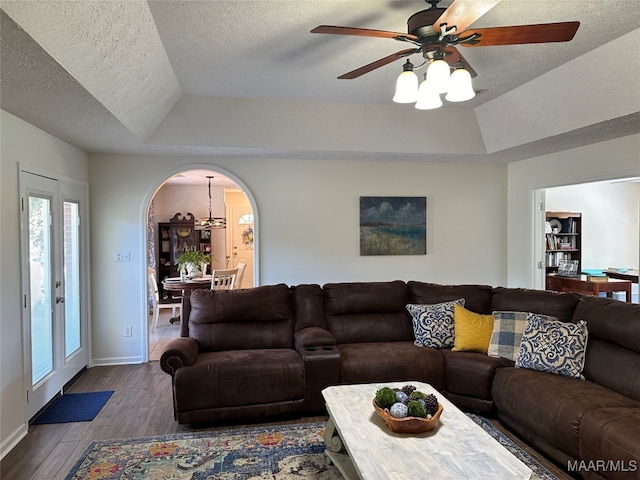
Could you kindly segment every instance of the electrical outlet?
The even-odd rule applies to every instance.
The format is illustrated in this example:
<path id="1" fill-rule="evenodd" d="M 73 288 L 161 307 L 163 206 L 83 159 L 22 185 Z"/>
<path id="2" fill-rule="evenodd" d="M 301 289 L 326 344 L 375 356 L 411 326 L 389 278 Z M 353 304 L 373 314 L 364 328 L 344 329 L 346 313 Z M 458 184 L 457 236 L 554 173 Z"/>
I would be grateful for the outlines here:
<path id="1" fill-rule="evenodd" d="M 124 328 L 124 336 L 127 337 L 131 337 L 132 335 L 132 325 L 125 325 Z"/>
<path id="2" fill-rule="evenodd" d="M 128 252 L 115 252 L 114 257 L 114 261 L 117 262 L 129 262 L 130 260 L 130 253 Z"/>

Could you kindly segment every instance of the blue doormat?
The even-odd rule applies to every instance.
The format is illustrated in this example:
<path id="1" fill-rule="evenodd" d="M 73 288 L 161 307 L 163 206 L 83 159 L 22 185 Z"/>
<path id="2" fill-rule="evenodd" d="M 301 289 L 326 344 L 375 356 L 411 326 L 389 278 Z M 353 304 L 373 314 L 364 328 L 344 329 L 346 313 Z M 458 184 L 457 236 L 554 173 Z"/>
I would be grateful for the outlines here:
<path id="1" fill-rule="evenodd" d="M 43 424 L 64 423 L 90 421 L 94 419 L 115 391 L 101 391 L 96 392 L 64 394 L 46 409 L 33 423 L 33 425 Z"/>

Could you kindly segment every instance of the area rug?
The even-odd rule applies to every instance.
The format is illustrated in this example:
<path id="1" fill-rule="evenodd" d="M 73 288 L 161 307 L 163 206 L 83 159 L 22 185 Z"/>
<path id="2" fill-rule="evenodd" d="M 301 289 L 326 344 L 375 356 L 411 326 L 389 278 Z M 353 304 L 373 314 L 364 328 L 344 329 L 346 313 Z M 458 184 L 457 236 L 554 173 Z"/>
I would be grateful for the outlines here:
<path id="1" fill-rule="evenodd" d="M 528 466 L 534 472 L 530 480 L 557 480 L 557 477 L 550 472 L 543 466 L 533 458 L 531 457 L 506 435 L 482 416 L 471 414 L 467 415 L 486 431 L 497 441 L 517 458 Z"/>
<path id="2" fill-rule="evenodd" d="M 325 460 L 323 438 L 325 422 L 265 427 L 255 427 L 204 432 L 176 434 L 141 438 L 95 442 L 90 445 L 68 475 L 65 480 L 91 479 L 96 480 L 132 479 L 137 480 L 165 479 L 178 480 L 184 479 L 203 480 L 283 480 L 287 479 L 344 480 L 335 466 Z M 493 430 L 499 441 L 513 452 L 519 452 L 518 457 L 534 471 L 533 480 L 555 480 L 554 476 L 521 450 L 509 439 L 488 423 L 478 423 L 489 431 Z"/>
<path id="3" fill-rule="evenodd" d="M 294 479 L 343 480 L 337 468 L 325 462 L 323 436 L 325 426 L 323 422 L 261 427 L 255 427 L 204 432 L 176 434 L 151 437 L 95 442 L 91 444 L 66 478 L 68 480 L 90 479 L 95 480 L 115 479 L 148 480 L 152 479 L 235 480 Z"/>
<path id="4" fill-rule="evenodd" d="M 35 425 L 41 424 L 64 423 L 90 421 L 94 419 L 112 395 L 114 391 L 102 391 L 98 392 L 76 393 L 64 394 L 48 407 L 33 423 Z"/>

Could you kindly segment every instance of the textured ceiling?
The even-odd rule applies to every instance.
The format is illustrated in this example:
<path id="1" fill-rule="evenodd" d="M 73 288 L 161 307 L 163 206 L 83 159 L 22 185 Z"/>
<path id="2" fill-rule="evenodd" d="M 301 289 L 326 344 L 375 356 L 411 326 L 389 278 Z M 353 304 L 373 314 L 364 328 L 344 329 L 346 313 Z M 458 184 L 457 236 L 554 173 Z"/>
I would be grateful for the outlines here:
<path id="1" fill-rule="evenodd" d="M 223 156 L 239 158 L 298 158 L 466 161 L 510 161 L 640 132 L 640 89 L 638 85 L 640 10 L 638 0 L 504 0 L 473 24 L 473 28 L 579 20 L 582 24 L 572 42 L 498 47 L 458 48 L 477 73 L 473 86 L 482 92 L 473 100 L 431 112 L 410 111 L 390 101 L 402 60 L 352 80 L 337 80 L 337 76 L 407 47 L 395 40 L 311 34 L 310 30 L 321 23 L 406 32 L 406 18 L 428 6 L 422 1 L 243 1 L 55 1 L 1 0 L 0 105 L 6 111 L 88 152 Z M 502 134 L 497 119 L 507 119 L 515 125 L 524 116 L 519 101 L 532 91 L 544 99 L 550 88 L 572 94 L 557 102 L 567 117 L 578 110 L 584 123 L 538 120 L 541 132 L 511 136 L 513 143 L 477 148 L 478 136 L 469 130 L 450 141 L 447 134 L 477 116 L 485 143 Z M 286 125 L 302 126 L 312 110 L 317 124 L 330 124 L 348 117 L 335 114 L 350 109 L 357 113 L 353 138 L 320 148 L 302 138 L 287 137 Z M 588 78 L 598 59 L 592 52 L 601 48 L 614 65 L 624 63 L 624 68 L 610 75 L 611 86 L 626 82 L 632 98 L 604 99 L 590 91 L 594 87 L 571 79 Z M 248 130 L 253 142 L 232 138 L 238 128 L 225 133 L 224 122 L 255 123 L 256 115 L 268 123 L 283 120 L 283 133 L 274 141 L 263 141 Z M 402 138 L 422 131 L 433 136 L 422 145 Z M 219 119 L 220 107 L 231 103 L 235 118 Z M 374 141 L 386 137 L 410 145 L 402 149 L 392 142 L 381 146 Z M 438 139 L 450 146 L 427 150 Z M 556 78 L 568 79 L 566 84 L 554 84 Z M 269 112 L 278 112 L 279 119 L 268 118 Z M 619 38 L 630 38 L 620 49 Z M 535 91 L 538 84 L 548 91 Z"/>

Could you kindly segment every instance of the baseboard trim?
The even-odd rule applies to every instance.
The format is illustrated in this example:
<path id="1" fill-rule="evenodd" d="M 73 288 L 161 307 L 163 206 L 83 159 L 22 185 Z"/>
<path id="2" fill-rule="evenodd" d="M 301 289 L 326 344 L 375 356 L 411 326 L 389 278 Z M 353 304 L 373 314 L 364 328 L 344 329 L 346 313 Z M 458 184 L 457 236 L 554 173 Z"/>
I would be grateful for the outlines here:
<path id="1" fill-rule="evenodd" d="M 126 365 L 129 364 L 139 364 L 144 363 L 141 356 L 136 356 L 132 357 L 118 357 L 96 358 L 92 359 L 92 367 L 103 366 Z"/>
<path id="2" fill-rule="evenodd" d="M 5 440 L 0 443 L 0 461 L 27 435 L 28 431 L 28 423 L 23 423 L 8 436 Z"/>

